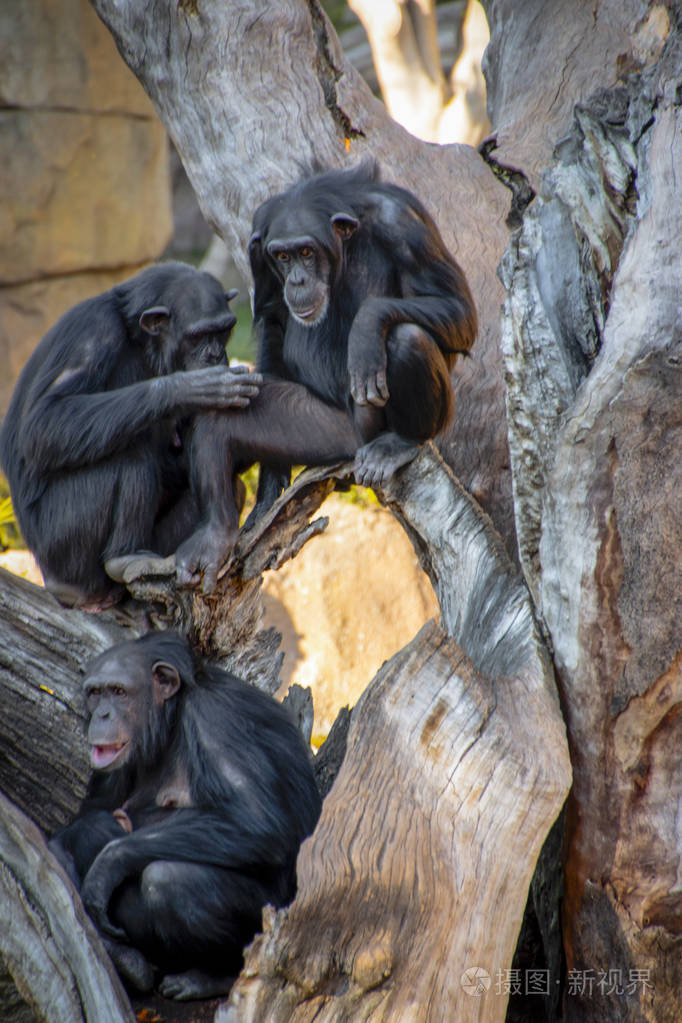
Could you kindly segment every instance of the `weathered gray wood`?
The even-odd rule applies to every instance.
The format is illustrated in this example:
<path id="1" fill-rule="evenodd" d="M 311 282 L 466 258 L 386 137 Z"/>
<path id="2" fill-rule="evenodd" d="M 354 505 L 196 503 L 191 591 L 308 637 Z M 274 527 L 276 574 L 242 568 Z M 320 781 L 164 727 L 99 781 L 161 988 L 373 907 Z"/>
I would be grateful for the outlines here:
<path id="1" fill-rule="evenodd" d="M 682 706 L 680 583 L 682 576 L 682 340 L 679 289 L 682 220 L 677 183 L 671 169 L 680 161 L 679 28 L 662 5 L 641 3 L 628 12 L 618 5 L 599 8 L 592 26 L 578 20 L 571 30 L 579 60 L 558 62 L 564 82 L 548 122 L 530 128 L 529 146 L 503 128 L 503 149 L 540 189 L 504 257 L 502 274 L 508 289 L 502 335 L 506 368 L 509 433 L 521 562 L 552 640 L 567 722 L 575 780 L 568 808 L 564 945 L 573 988 L 565 997 L 564 1014 L 575 1023 L 608 1019 L 678 1020 L 682 1007 L 682 898 L 679 890 Z M 525 72 L 504 87 L 501 101 L 518 128 L 548 86 L 544 79 L 523 109 L 506 91 L 528 81 Z M 555 39 L 563 18 L 576 20 L 566 7 L 549 4 L 535 11 L 535 32 Z M 605 55 L 598 88 L 584 77 L 596 41 Z M 589 991 L 589 978 L 610 975 L 613 981 Z M 541 150 L 545 167 L 539 183 L 533 161 Z M 619 36 L 631 33 L 625 49 L 611 49 Z M 617 79 L 617 63 L 639 73 Z M 558 144 L 552 154 L 547 147 L 549 125 Z M 494 20 L 507 5 L 494 3 Z M 507 31 L 522 30 L 517 18 Z"/>
<path id="2" fill-rule="evenodd" d="M 79 678 L 84 664 L 97 653 L 123 638 L 124 632 L 110 615 L 94 616 L 78 611 L 66 611 L 41 588 L 0 569 L 0 789 L 27 812 L 42 829 L 51 831 L 73 816 L 82 797 L 89 772 L 85 747 L 82 740 L 82 707 Z"/>
<path id="3" fill-rule="evenodd" d="M 131 1023 L 134 1019 L 126 994 L 72 885 L 48 850 L 38 828 L 0 792 L 0 951 L 20 991 L 40 1021 L 53 1023 Z"/>
<path id="4" fill-rule="evenodd" d="M 627 998 L 615 992 L 609 998 L 568 1000 L 568 1019 L 593 1022 L 624 1010 L 657 1023 L 679 1019 L 682 1002 L 682 895 L 679 884 L 682 788 L 682 460 L 682 341 L 679 303 L 681 215 L 670 168 L 682 159 L 680 108 L 661 101 L 651 130 L 644 184 L 647 206 L 631 235 L 616 272 L 602 348 L 593 372 L 579 391 L 563 428 L 559 430 L 542 514 L 540 601 L 552 635 L 577 777 L 569 811 L 565 938 L 570 969 L 621 968 L 624 983 L 637 968 L 646 979 Z"/>
<path id="5" fill-rule="evenodd" d="M 627 985 L 630 969 L 649 971 L 631 992 L 564 997 L 568 1019 L 678 1021 L 681 1007 L 679 857 L 680 742 L 679 623 L 679 314 L 673 289 L 679 279 L 679 199 L 673 191 L 679 146 L 678 11 L 655 0 L 603 0 L 597 5 L 489 0 L 492 41 L 487 56 L 491 108 L 505 180 L 539 198 L 504 265 L 511 330 L 505 335 L 506 369 L 498 352 L 500 288 L 494 273 L 507 237 L 502 221 L 509 202 L 473 150 L 422 146 L 390 123 L 347 66 L 316 0 L 146 4 L 139 0 L 95 0 L 125 56 L 144 83 L 180 147 L 206 213 L 242 259 L 252 208 L 267 194 L 292 180 L 307 159 L 339 166 L 371 152 L 392 178 L 420 192 L 471 279 L 483 326 L 474 354 L 457 376 L 457 418 L 444 450 L 468 490 L 480 496 L 511 549 L 509 468 L 502 391 L 507 373 L 515 482 L 524 569 L 554 646 L 573 759 L 576 788 L 569 808 L 565 948 L 569 969 L 616 972 Z M 499 567 L 493 538 L 479 563 L 480 531 L 463 508 L 451 529 L 463 531 L 464 549 L 432 555 L 417 521 L 409 527 L 440 588 L 445 624 L 468 638 L 472 686 L 484 701 L 486 657 L 498 672 L 507 634 L 510 666 L 535 663 L 530 736 L 511 697 L 512 683 L 498 678 L 500 697 L 489 722 L 516 712 L 503 739 L 518 730 L 524 756 L 543 757 L 554 734 L 542 715 L 542 654 L 509 574 Z M 316 948 L 306 943 L 304 916 L 291 939 L 299 904 L 278 918 L 252 956 L 262 976 L 251 978 L 249 999 L 288 994 L 300 1019 L 331 1011 L 334 989 L 350 1012 L 374 1011 L 374 1021 L 407 976 L 378 939 L 356 965 L 321 937 Z M 383 734 L 395 750 L 412 750 L 413 736 L 396 715 Z M 399 662 L 380 677 L 379 692 L 408 683 Z M 507 916 L 504 894 L 499 946 L 507 953 L 517 903 Z M 458 680 L 446 692 L 455 702 L 462 682 L 443 643 L 444 675 Z M 486 726 L 456 768 L 472 763 L 492 731 Z M 318 988 L 320 962 L 341 985 Z M 452 508 L 435 501 L 422 514 L 447 518 Z M 624 123 L 613 117 L 621 92 L 630 102 Z M 461 575 L 449 597 L 448 556 Z M 196 635 L 211 641 L 209 608 Z M 479 1019 L 492 1012 L 489 1000 L 479 999 Z M 289 983 L 272 984 L 273 962 Z M 382 981 L 375 968 L 390 963 L 393 973 Z M 389 935 L 401 929 L 388 906 Z M 525 848 L 534 849 L 540 824 Z M 569 138 L 575 113 L 580 130 Z M 397 511 L 402 499 L 387 493 Z"/>
<path id="6" fill-rule="evenodd" d="M 266 917 L 266 931 L 251 947 L 244 970 L 227 1004 L 215 1017 L 222 1023 L 273 1023 L 389 1021 L 496 1020 L 503 1018 L 506 994 L 484 1000 L 471 997 L 463 988 L 462 976 L 469 967 L 486 967 L 490 975 L 511 961 L 534 868 L 541 845 L 569 790 L 571 773 L 565 734 L 548 655 L 537 630 L 526 586 L 506 556 L 499 535 L 432 448 L 427 444 L 413 463 L 396 476 L 383 495 L 407 529 L 438 594 L 446 633 L 433 622 L 383 668 L 353 710 L 345 760 L 324 805 L 319 827 L 303 847 L 298 866 L 299 894 L 290 909 Z"/>

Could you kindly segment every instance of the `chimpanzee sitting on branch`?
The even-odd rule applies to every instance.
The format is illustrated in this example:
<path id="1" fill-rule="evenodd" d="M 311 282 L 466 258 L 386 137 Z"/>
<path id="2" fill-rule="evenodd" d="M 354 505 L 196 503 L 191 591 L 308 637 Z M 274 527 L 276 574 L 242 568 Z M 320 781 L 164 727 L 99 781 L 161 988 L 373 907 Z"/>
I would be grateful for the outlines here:
<path id="1" fill-rule="evenodd" d="M 450 372 L 457 354 L 469 352 L 477 330 L 475 307 L 464 274 L 446 247 L 434 222 L 417 198 L 401 187 L 380 182 L 375 166 L 362 165 L 352 171 L 317 174 L 265 202 L 255 213 L 249 252 L 255 287 L 254 318 L 260 345 L 259 368 L 265 378 L 257 397 L 239 414 L 224 413 L 203 415 L 195 433 L 197 485 L 201 506 L 209 510 L 209 521 L 176 552 L 179 581 L 189 582 L 200 571 L 209 585 L 237 539 L 238 517 L 233 481 L 237 471 L 256 460 L 262 462 L 256 514 L 268 508 L 288 481 L 291 464 L 318 465 L 354 456 L 356 481 L 368 486 L 380 484 L 416 456 L 419 444 L 439 433 L 449 423 L 454 403 Z"/>
<path id="2" fill-rule="evenodd" d="M 227 305 L 236 292 L 225 295 L 217 280 L 184 264 L 168 263 L 148 268 L 122 284 L 69 310 L 49 331 L 30 358 L 19 379 L 0 436 L 0 461 L 7 475 L 19 526 L 43 573 L 47 587 L 62 603 L 96 611 L 117 599 L 122 591 L 105 573 L 106 560 L 142 549 L 170 555 L 193 531 L 202 517 L 189 484 L 188 450 L 193 416 L 202 409 L 244 408 L 257 393 L 260 376 L 228 368 L 225 345 L 236 320 Z"/>
<path id="3" fill-rule="evenodd" d="M 91 664 L 84 683 L 89 719 L 88 736 L 95 773 L 76 820 L 54 836 L 49 845 L 79 888 L 82 898 L 123 978 L 139 990 L 149 990 L 160 975 L 160 991 L 168 997 L 187 999 L 224 993 L 240 968 L 243 948 L 261 926 L 261 908 L 267 902 L 283 907 L 295 895 L 297 854 L 302 840 L 313 831 L 320 812 L 320 800 L 304 740 L 285 709 L 270 697 L 216 667 L 196 667 L 186 641 L 174 633 L 154 633 L 109 649 Z"/>

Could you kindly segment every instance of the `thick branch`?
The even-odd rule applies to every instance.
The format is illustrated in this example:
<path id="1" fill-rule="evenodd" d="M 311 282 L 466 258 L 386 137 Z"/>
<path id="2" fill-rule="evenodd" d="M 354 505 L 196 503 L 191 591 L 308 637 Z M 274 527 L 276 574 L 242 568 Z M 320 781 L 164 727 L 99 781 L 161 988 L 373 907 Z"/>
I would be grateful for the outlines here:
<path id="1" fill-rule="evenodd" d="M 48 850 L 38 829 L 0 792 L 0 950 L 21 993 L 45 1023 L 84 1023 L 95 1020 L 99 1023 L 132 1023 L 134 1018 L 127 997 L 74 888 Z"/>
<path id="2" fill-rule="evenodd" d="M 567 746 L 548 657 L 538 634 L 525 587 L 506 557 L 500 536 L 428 445 L 415 462 L 399 474 L 383 496 L 406 527 L 438 592 L 446 634 L 433 623 L 381 670 L 354 710 L 344 764 L 325 803 L 319 827 L 303 848 L 298 864 L 299 894 L 290 909 L 267 918 L 265 935 L 255 940 L 228 1006 L 216 1016 L 223 1023 L 325 1021 L 405 1020 L 498 1020 L 503 1010 L 503 995 L 482 1005 L 463 990 L 461 978 L 468 965 L 502 969 L 510 964 L 537 855 L 569 789 L 570 775 Z"/>

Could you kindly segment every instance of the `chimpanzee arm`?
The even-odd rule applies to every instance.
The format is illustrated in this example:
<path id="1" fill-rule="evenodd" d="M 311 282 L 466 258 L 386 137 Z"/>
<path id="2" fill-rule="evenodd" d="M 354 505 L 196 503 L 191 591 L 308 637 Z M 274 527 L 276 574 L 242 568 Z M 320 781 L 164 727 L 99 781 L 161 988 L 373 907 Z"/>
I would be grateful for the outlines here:
<path id="1" fill-rule="evenodd" d="M 99 853 L 110 842 L 123 834 L 123 828 L 109 810 L 95 810 L 80 817 L 54 834 L 48 843 L 48 847 L 58 860 L 76 886 L 80 887 L 83 878 Z"/>
<path id="2" fill-rule="evenodd" d="M 129 446 L 130 442 L 151 424 L 170 415 L 180 415 L 204 408 L 244 407 L 257 392 L 259 378 L 240 368 L 233 370 L 221 365 L 143 380 L 115 390 L 90 393 L 87 367 L 65 371 L 33 406 L 23 423 L 20 442 L 26 462 L 39 472 L 57 471 L 94 463 Z"/>
<path id="3" fill-rule="evenodd" d="M 247 806 L 242 806 L 230 816 L 191 808 L 178 810 L 162 823 L 144 828 L 110 842 L 98 855 L 84 879 L 81 894 L 87 910 L 100 929 L 114 937 L 122 938 L 122 933 L 109 920 L 107 909 L 112 893 L 126 878 L 139 875 L 146 865 L 154 860 L 183 861 L 236 869 L 262 864 L 276 866 L 284 862 L 297 846 L 273 822 L 264 818 L 258 828 Z"/>
<path id="4" fill-rule="evenodd" d="M 407 298 L 370 297 L 364 301 L 354 319 L 348 340 L 348 365 L 351 395 L 360 404 L 381 404 L 389 397 L 386 374 L 387 362 L 386 339 L 390 330 L 399 324 L 408 323 L 415 324 L 429 334 L 446 356 L 468 352 L 474 339 L 476 319 L 472 304 L 464 296 L 452 295 L 424 295 Z"/>

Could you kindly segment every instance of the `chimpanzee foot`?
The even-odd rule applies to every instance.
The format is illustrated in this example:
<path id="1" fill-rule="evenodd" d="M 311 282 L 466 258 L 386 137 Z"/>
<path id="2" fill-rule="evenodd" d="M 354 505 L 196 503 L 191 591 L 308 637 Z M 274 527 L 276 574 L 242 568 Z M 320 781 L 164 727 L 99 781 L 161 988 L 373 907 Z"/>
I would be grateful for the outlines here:
<path id="1" fill-rule="evenodd" d="M 64 607 L 76 609 L 95 614 L 108 609 L 120 601 L 126 591 L 121 587 L 111 587 L 110 591 L 99 596 L 85 593 L 76 586 L 45 577 L 45 587 L 59 602 Z"/>
<path id="2" fill-rule="evenodd" d="M 218 976 L 211 975 L 197 969 L 193 969 L 182 973 L 165 975 L 159 986 L 159 991 L 165 998 L 171 998 L 181 1001 L 221 996 L 228 993 L 234 981 L 235 977 L 230 975 Z"/>
<path id="3" fill-rule="evenodd" d="M 140 951 L 129 946 L 105 939 L 103 939 L 103 943 L 119 974 L 126 984 L 141 992 L 147 992 L 152 990 L 154 985 L 154 969 Z"/>
<path id="4" fill-rule="evenodd" d="M 146 551 L 138 551 L 130 554 L 115 556 L 105 561 L 105 570 L 110 577 L 116 581 L 126 584 L 144 576 L 167 575 L 172 573 L 174 565 L 172 556 L 164 558 L 152 552 Z"/>
<path id="5" fill-rule="evenodd" d="M 419 450 L 419 445 L 414 442 L 407 440 L 392 432 L 386 432 L 380 434 L 373 440 L 358 449 L 355 456 L 354 473 L 357 483 L 367 487 L 380 486 L 387 483 L 396 472 L 415 458 Z"/>
<path id="6" fill-rule="evenodd" d="M 238 526 L 231 527 L 223 525 L 208 524 L 200 528 L 179 547 L 175 554 L 176 576 L 179 585 L 189 585 L 198 583 L 203 574 L 202 591 L 206 594 L 212 592 L 216 586 L 219 570 L 225 565 L 233 551 L 238 536 Z"/>

